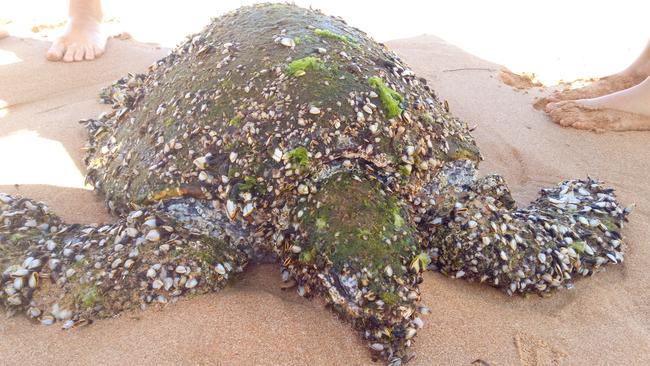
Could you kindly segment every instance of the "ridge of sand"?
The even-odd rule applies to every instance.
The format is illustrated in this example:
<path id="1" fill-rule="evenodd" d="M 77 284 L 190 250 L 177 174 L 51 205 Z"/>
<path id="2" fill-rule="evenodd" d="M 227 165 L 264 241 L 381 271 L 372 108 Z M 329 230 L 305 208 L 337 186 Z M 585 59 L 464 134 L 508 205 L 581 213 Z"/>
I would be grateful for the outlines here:
<path id="1" fill-rule="evenodd" d="M 503 173 L 520 205 L 536 197 L 538 189 L 568 178 L 595 176 L 616 187 L 621 202 L 638 204 L 624 233 L 629 244 L 625 265 L 611 267 L 589 279 L 577 282 L 574 290 L 559 292 L 549 298 L 510 298 L 492 288 L 450 279 L 435 273 L 426 273 L 422 289 L 423 303 L 432 309 L 412 348 L 417 355 L 410 365 L 467 365 L 478 358 L 491 365 L 564 365 L 650 364 L 650 280 L 646 274 L 650 264 L 650 173 L 646 161 L 649 132 L 596 135 L 560 127 L 531 107 L 532 99 L 540 94 L 536 89 L 525 95 L 504 86 L 497 78 L 501 67 L 475 57 L 430 35 L 387 43 L 449 104 L 454 115 L 478 127 L 473 133 L 484 156 L 481 171 Z M 302 299 L 292 291 L 281 291 L 277 266 L 265 265 L 250 268 L 241 283 L 219 293 L 196 297 L 161 310 L 137 311 L 70 331 L 31 324 L 24 316 L 0 320 L 0 353 L 3 364 L 216 364 L 285 365 L 373 364 L 355 331 L 317 303 Z M 0 66 L 0 100 L 7 102 L 6 115 L 0 118 L 0 140 L 21 130 L 36 131 L 40 137 L 59 142 L 83 174 L 82 149 L 86 133 L 76 120 L 94 116 L 106 109 L 95 101 L 99 88 L 128 73 L 140 71 L 167 52 L 132 41 L 109 40 L 109 52 L 96 62 L 70 65 L 45 62 L 44 56 L 48 43 L 9 37 L 0 43 L 2 49 L 15 53 L 21 62 Z M 110 221 L 101 202 L 88 190 L 50 185 L 46 175 L 39 182 L 25 185 L 21 180 L 18 193 L 49 202 L 49 206 L 70 222 Z M 43 157 L 24 158 L 37 146 L 21 146 L 13 155 L 0 157 L 0 170 L 19 159 L 21 169 L 45 170 L 50 162 Z M 17 193 L 13 184 L 0 185 L 0 192 Z"/>
<path id="2" fill-rule="evenodd" d="M 515 73 L 507 69 L 503 69 L 499 74 L 499 78 L 503 83 L 512 87 L 516 89 L 522 90 L 529 89 L 535 87 L 543 87 L 543 85 L 536 77 L 534 73 L 520 73 L 522 74 Z"/>

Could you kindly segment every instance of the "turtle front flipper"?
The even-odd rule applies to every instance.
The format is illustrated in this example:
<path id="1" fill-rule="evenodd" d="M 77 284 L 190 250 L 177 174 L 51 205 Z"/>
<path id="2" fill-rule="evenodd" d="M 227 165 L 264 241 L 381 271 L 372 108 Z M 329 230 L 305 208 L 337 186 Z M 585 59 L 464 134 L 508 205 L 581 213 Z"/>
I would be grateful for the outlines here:
<path id="1" fill-rule="evenodd" d="M 433 262 L 441 272 L 449 276 L 484 282 L 503 289 L 509 294 L 518 293 L 544 293 L 563 287 L 572 287 L 574 279 L 593 274 L 601 265 L 623 262 L 623 247 L 620 231 L 629 211 L 620 207 L 612 190 L 591 179 L 566 181 L 550 189 L 543 189 L 539 198 L 526 208 L 517 209 L 501 176 L 492 175 L 477 180 L 469 186 L 448 188 L 443 204 L 429 212 L 422 229 L 430 233 L 429 249 Z"/>
<path id="2" fill-rule="evenodd" d="M 167 205 L 133 211 L 115 223 L 103 225 L 69 225 L 48 210 L 46 205 L 29 200 L 0 194 L 0 269 L 2 273 L 0 288 L 0 302 L 4 304 L 9 312 L 26 311 L 27 315 L 47 324 L 62 320 L 66 328 L 91 318 L 112 316 L 124 310 L 150 304 L 173 302 L 180 296 L 217 290 L 223 287 L 234 273 L 242 271 L 247 262 L 247 256 L 235 241 L 224 235 L 217 235 L 217 230 L 207 231 L 210 235 L 200 235 L 190 230 Z"/>
<path id="3" fill-rule="evenodd" d="M 379 180 L 370 176 L 347 172 L 339 172 L 328 177 L 319 183 L 310 184 L 302 189 L 304 195 L 291 214 L 292 219 L 283 242 L 284 265 L 299 284 L 298 292 L 304 296 L 321 296 L 338 313 L 348 320 L 359 330 L 373 352 L 382 358 L 399 363 L 406 355 L 406 350 L 422 321 L 417 318 L 418 312 L 416 302 L 420 297 L 417 285 L 421 282 L 420 268 L 411 265 L 420 252 L 416 236 L 404 209 Z"/>

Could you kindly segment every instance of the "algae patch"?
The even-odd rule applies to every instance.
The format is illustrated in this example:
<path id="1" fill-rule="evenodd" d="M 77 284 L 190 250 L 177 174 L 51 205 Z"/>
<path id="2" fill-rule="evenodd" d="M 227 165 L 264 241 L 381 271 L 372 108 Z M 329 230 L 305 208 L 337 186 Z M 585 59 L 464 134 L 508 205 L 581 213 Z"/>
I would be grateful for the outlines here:
<path id="1" fill-rule="evenodd" d="M 352 265 L 359 270 L 364 267 L 374 272 L 380 272 L 389 264 L 397 275 L 403 272 L 400 258 L 411 258 L 416 246 L 411 230 L 396 199 L 383 191 L 378 181 L 359 181 L 351 174 L 343 173 L 324 184 L 314 197 L 319 203 L 303 215 L 302 221 L 308 232 L 307 244 L 303 252 L 311 252 L 300 257 L 306 259 L 313 260 L 314 255 L 324 256 L 338 268 Z"/>
<path id="2" fill-rule="evenodd" d="M 244 179 L 244 183 L 242 183 L 239 187 L 239 191 L 244 192 L 261 192 L 263 189 L 262 185 L 257 181 L 257 179 L 251 176 L 245 176 Z"/>
<path id="3" fill-rule="evenodd" d="M 304 147 L 300 146 L 288 152 L 288 158 L 291 163 L 296 166 L 305 167 L 309 166 L 309 155 L 308 150 Z"/>
<path id="4" fill-rule="evenodd" d="M 171 117 L 168 117 L 163 120 L 163 124 L 165 127 L 169 127 L 173 125 L 175 123 L 175 119 Z"/>
<path id="5" fill-rule="evenodd" d="M 81 306 L 85 309 L 90 309 L 94 307 L 100 300 L 100 296 L 97 287 L 93 285 L 89 285 L 81 289 L 79 295 L 79 299 Z"/>
<path id="6" fill-rule="evenodd" d="M 378 94 L 386 113 L 388 118 L 393 118 L 399 116 L 403 110 L 401 106 L 405 101 L 404 97 L 396 91 L 386 85 L 381 78 L 377 77 L 372 77 L 368 79 L 369 85 L 373 88 L 377 90 Z"/>
<path id="7" fill-rule="evenodd" d="M 333 32 L 329 30 L 319 29 L 315 29 L 314 32 L 316 35 L 322 38 L 328 39 L 335 40 L 351 45 L 355 45 L 355 42 L 350 38 L 344 35 L 341 35 Z"/>
<path id="8" fill-rule="evenodd" d="M 414 257 L 410 265 L 411 268 L 417 272 L 421 272 L 427 269 L 428 266 L 431 262 L 431 258 L 428 254 L 423 252 Z"/>
<path id="9" fill-rule="evenodd" d="M 571 246 L 577 253 L 582 254 L 585 252 L 586 248 L 586 243 L 583 241 L 575 241 Z"/>
<path id="10" fill-rule="evenodd" d="M 292 61 L 288 66 L 287 69 L 288 74 L 295 76 L 300 76 L 305 74 L 309 70 L 318 70 L 323 68 L 323 63 L 319 58 L 312 56 L 308 56 L 303 58 Z"/>
<path id="11" fill-rule="evenodd" d="M 228 124 L 229 126 L 238 127 L 240 126 L 243 119 L 243 115 L 242 114 L 238 114 L 232 118 L 229 122 Z"/>
<path id="12" fill-rule="evenodd" d="M 381 300 L 385 302 L 387 304 L 393 306 L 399 303 L 400 298 L 397 294 L 389 292 L 382 292 L 380 295 Z"/>

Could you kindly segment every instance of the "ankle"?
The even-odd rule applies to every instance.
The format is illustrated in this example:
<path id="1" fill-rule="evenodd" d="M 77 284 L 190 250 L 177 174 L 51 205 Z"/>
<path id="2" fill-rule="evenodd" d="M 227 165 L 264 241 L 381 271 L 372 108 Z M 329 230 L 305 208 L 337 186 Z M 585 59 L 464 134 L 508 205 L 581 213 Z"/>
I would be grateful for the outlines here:
<path id="1" fill-rule="evenodd" d="M 69 26 L 72 28 L 80 28 L 84 29 L 91 28 L 97 28 L 100 26 L 101 20 L 99 20 L 94 17 L 86 15 L 79 15 L 75 16 L 71 16 L 69 19 Z"/>
<path id="2" fill-rule="evenodd" d="M 637 61 L 624 70 L 621 74 L 632 77 L 636 78 L 647 79 L 650 75 L 650 60 L 646 60 L 642 61 L 637 60 Z"/>
<path id="3" fill-rule="evenodd" d="M 650 61 L 646 61 L 643 65 L 640 65 L 638 71 L 639 75 L 646 78 L 650 77 Z"/>

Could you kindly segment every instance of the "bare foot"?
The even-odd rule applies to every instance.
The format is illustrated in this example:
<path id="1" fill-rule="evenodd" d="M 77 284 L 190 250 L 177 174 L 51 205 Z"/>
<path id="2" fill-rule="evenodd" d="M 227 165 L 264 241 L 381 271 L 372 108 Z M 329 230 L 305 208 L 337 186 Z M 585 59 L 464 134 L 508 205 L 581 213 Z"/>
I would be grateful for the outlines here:
<path id="1" fill-rule="evenodd" d="M 8 31 L 5 29 L 4 24 L 3 25 L 1 20 L 0 23 L 0 39 L 2 39 L 8 36 Z"/>
<path id="2" fill-rule="evenodd" d="M 643 74 L 635 72 L 624 72 L 601 78 L 588 85 L 581 88 L 559 91 L 552 94 L 551 96 L 540 99 L 533 106 L 539 110 L 544 110 L 547 104 L 567 100 L 574 100 L 594 98 L 606 95 L 629 88 L 638 84 L 646 78 L 650 74 Z"/>
<path id="3" fill-rule="evenodd" d="M 637 85 L 600 97 L 588 99 L 581 99 L 573 101 L 564 101 L 549 103 L 546 107 L 546 112 L 550 114 L 553 121 L 563 126 L 568 126 L 576 128 L 597 131 L 617 131 L 650 130 L 650 76 Z"/>
<path id="4" fill-rule="evenodd" d="M 54 42 L 47 53 L 47 59 L 51 61 L 58 61 L 62 60 L 68 62 L 88 60 L 92 60 L 100 56 L 104 53 L 106 44 L 106 36 L 101 32 L 100 21 L 91 18 L 79 19 L 71 18 L 63 35 Z"/>

